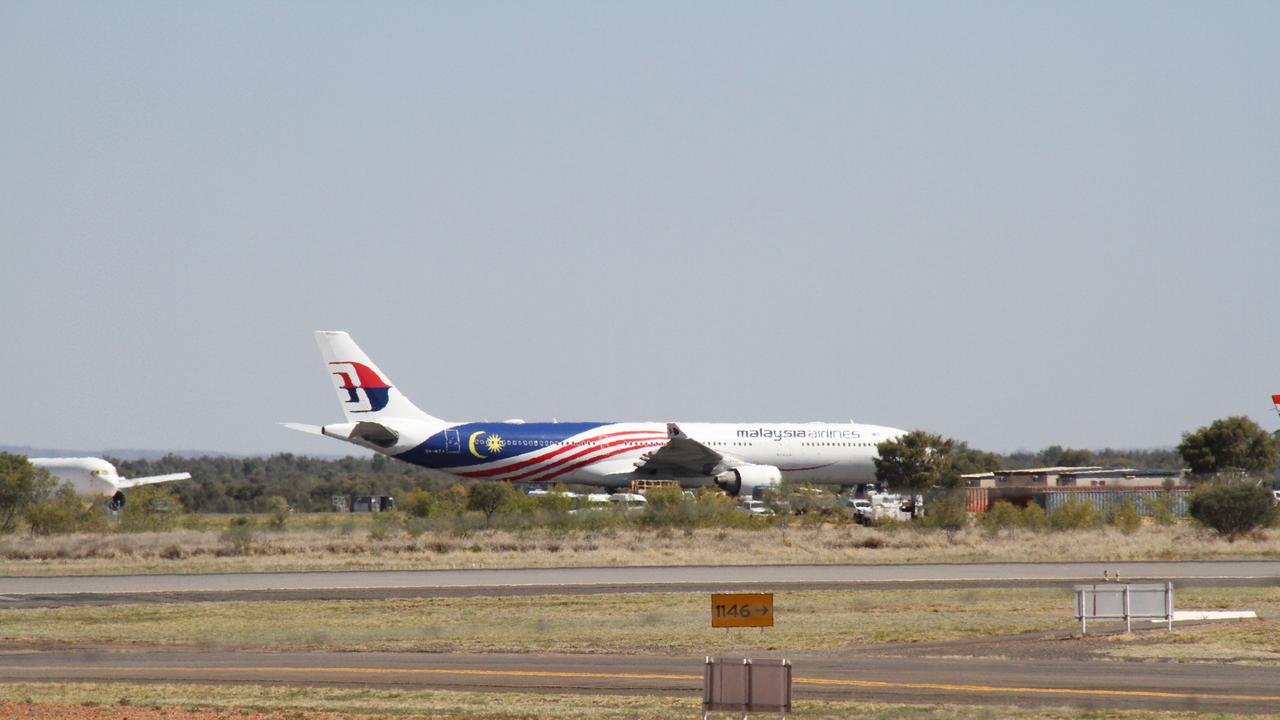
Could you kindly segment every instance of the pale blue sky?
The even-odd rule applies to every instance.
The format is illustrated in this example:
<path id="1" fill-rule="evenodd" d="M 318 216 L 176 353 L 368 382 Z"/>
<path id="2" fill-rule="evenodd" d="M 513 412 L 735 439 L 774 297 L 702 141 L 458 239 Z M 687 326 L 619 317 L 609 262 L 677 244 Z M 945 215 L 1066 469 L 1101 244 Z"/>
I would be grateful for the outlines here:
<path id="1" fill-rule="evenodd" d="M 380 3 L 0 2 L 0 299 L 5 387 L 0 444 L 76 447 L 197 448 L 234 452 L 341 452 L 345 446 L 288 432 L 274 421 L 328 422 L 341 417 L 310 331 L 346 328 L 420 407 L 448 419 L 855 420 L 937 431 L 988 449 L 1175 445 L 1183 431 L 1238 413 L 1277 429 L 1267 396 L 1280 390 L 1280 232 L 1280 3 Z"/>

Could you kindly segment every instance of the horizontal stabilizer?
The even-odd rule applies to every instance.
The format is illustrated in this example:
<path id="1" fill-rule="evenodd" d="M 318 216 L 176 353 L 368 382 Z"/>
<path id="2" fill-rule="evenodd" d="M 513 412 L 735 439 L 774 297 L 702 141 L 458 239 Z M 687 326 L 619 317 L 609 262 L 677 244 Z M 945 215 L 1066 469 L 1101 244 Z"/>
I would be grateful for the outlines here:
<path id="1" fill-rule="evenodd" d="M 316 435 L 323 435 L 323 426 L 289 422 L 281 422 L 279 424 L 286 428 L 293 430 Z"/>
<path id="2" fill-rule="evenodd" d="M 191 474 L 186 472 L 143 477 L 137 478 L 120 478 L 117 482 L 117 488 L 128 488 L 143 485 L 153 484 L 187 479 L 191 479 Z"/>
<path id="3" fill-rule="evenodd" d="M 296 423 L 279 423 L 286 428 L 302 432 L 353 441 L 358 444 L 373 445 L 379 448 L 391 448 L 399 441 L 400 433 L 385 424 L 371 421 L 363 421 L 354 423 L 343 423 L 319 426 Z"/>

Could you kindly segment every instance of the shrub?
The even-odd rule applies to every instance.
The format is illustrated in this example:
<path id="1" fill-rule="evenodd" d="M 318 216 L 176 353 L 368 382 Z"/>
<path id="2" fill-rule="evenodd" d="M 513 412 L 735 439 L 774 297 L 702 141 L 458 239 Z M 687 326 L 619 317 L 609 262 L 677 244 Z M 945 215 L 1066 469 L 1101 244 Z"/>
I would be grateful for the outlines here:
<path id="1" fill-rule="evenodd" d="M 255 524 L 252 518 L 245 516 L 239 516 L 231 519 L 230 523 L 221 535 L 222 541 L 228 543 L 231 554 L 240 555 L 246 555 L 250 554 L 255 537 Z"/>
<path id="2" fill-rule="evenodd" d="M 1157 525 L 1164 526 L 1169 526 L 1173 524 L 1176 518 L 1176 501 L 1174 496 L 1169 492 L 1162 492 L 1152 501 L 1148 505 L 1153 520 Z"/>
<path id="3" fill-rule="evenodd" d="M 39 535 L 44 535 L 103 530 L 106 524 L 106 515 L 100 505 L 85 502 L 83 498 L 79 497 L 71 485 L 63 484 L 51 496 L 34 501 L 26 507 L 25 514 L 31 533 Z"/>
<path id="4" fill-rule="evenodd" d="M 567 488 L 563 485 L 557 484 L 549 492 L 535 500 L 534 505 L 536 510 L 553 515 L 563 515 L 573 508 L 574 498 L 569 495 Z"/>
<path id="5" fill-rule="evenodd" d="M 1212 483 L 1199 486 L 1192 492 L 1188 502 L 1188 513 L 1199 522 L 1234 541 L 1238 537 L 1255 529 L 1273 524 L 1277 516 L 1277 509 L 1270 490 L 1257 482 L 1242 481 L 1230 483 Z"/>
<path id="6" fill-rule="evenodd" d="M 372 540 L 379 541 L 386 540 L 394 531 L 398 530 L 401 523 L 401 519 L 398 512 L 382 512 L 374 515 L 372 519 L 370 528 L 369 535 Z"/>
<path id="7" fill-rule="evenodd" d="M 923 526 L 951 531 L 963 529 L 968 523 L 968 512 L 966 498 L 962 493 L 950 493 L 945 495 L 940 495 L 929 504 L 925 515 L 921 522 Z"/>
<path id="8" fill-rule="evenodd" d="M 144 485 L 131 489 L 127 495 L 125 505 L 120 514 L 119 530 L 126 532 L 145 532 L 171 530 L 182 513 L 182 506 L 175 492 L 170 488 L 153 485 Z"/>
<path id="9" fill-rule="evenodd" d="M 1101 522 L 1101 514 L 1094 504 L 1082 498 L 1071 497 L 1047 514 L 1048 526 L 1054 530 L 1059 531 L 1085 529 L 1097 527 Z"/>
<path id="10" fill-rule="evenodd" d="M 1046 512 L 1043 507 L 1033 502 L 1024 507 L 1021 512 L 1022 516 L 1022 526 L 1030 530 L 1037 531 L 1041 531 L 1045 529 L 1048 523 Z"/>
<path id="11" fill-rule="evenodd" d="M 802 484 L 791 488 L 783 487 L 782 491 L 771 497 L 766 497 L 766 502 L 770 502 L 771 507 L 785 504 L 793 515 L 815 516 L 822 521 L 828 520 L 844 514 L 840 506 L 839 498 L 832 493 L 808 484 Z"/>
<path id="12" fill-rule="evenodd" d="M 698 502 L 687 496 L 677 487 L 659 487 L 649 489 L 645 495 L 647 502 L 639 518 L 642 524 L 664 528 L 677 527 L 693 527 L 699 523 Z"/>
<path id="13" fill-rule="evenodd" d="M 290 509 L 286 500 L 280 496 L 271 496 L 268 500 L 268 510 L 270 517 L 270 526 L 274 529 L 280 530 L 285 527 L 289 519 Z"/>
<path id="14" fill-rule="evenodd" d="M 980 523 L 984 530 L 991 534 L 996 534 L 1003 530 L 1010 530 L 1025 525 L 1022 510 L 1006 500 L 997 500 L 981 518 Z"/>
<path id="15" fill-rule="evenodd" d="M 1119 505 L 1113 508 L 1108 519 L 1110 524 L 1114 526 L 1127 535 L 1137 531 L 1141 526 L 1141 517 L 1133 498 L 1125 498 Z"/>
<path id="16" fill-rule="evenodd" d="M 424 489 L 415 489 L 404 495 L 401 507 L 411 516 L 424 519 L 430 517 L 436 509 L 438 504 L 436 497 L 432 492 Z"/>

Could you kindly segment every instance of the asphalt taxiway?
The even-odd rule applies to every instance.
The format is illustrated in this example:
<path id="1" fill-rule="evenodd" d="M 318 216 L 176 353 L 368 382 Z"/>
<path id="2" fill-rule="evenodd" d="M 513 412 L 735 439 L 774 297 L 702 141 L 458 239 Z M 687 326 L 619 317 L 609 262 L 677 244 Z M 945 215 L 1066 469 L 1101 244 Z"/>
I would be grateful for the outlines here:
<path id="1" fill-rule="evenodd" d="M 566 693 L 662 694 L 690 697 L 691 709 L 696 708 L 703 676 L 703 658 L 686 656 L 422 654 L 418 653 L 290 653 L 163 650 L 10 648 L 0 650 L 0 682 L 67 682 L 226 683 L 468 690 L 482 692 L 523 691 Z M 795 703 L 818 699 L 887 702 L 988 704 L 1120 709 L 1149 709 L 1252 713 L 1268 713 L 1280 706 L 1275 668 L 1233 665 L 1187 665 L 1104 661 L 897 657 L 870 652 L 839 657 L 786 655 L 793 662 Z"/>
<path id="2" fill-rule="evenodd" d="M 738 565 L 655 567 L 489 568 L 430 570 L 117 575 L 39 577 L 23 576 L 0 577 L 0 607 L 46 606 L 63 604 L 201 600 L 308 599 L 364 599 L 469 595 L 508 595 L 711 591 L 756 588 L 791 589 L 823 589 L 905 587 L 1040 587 L 1101 580 L 1104 572 L 1130 580 L 1173 581 L 1181 586 L 1280 585 L 1280 560 L 1218 561 L 1010 563 L 845 565 Z"/>

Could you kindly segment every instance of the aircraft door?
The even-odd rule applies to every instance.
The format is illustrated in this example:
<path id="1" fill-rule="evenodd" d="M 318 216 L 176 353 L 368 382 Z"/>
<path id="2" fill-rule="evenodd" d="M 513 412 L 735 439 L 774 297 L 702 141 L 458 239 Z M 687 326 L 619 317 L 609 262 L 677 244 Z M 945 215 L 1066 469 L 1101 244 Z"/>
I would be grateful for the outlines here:
<path id="1" fill-rule="evenodd" d="M 458 430 L 454 429 L 445 430 L 445 451 L 448 453 L 460 454 L 461 448 L 459 434 Z"/>

